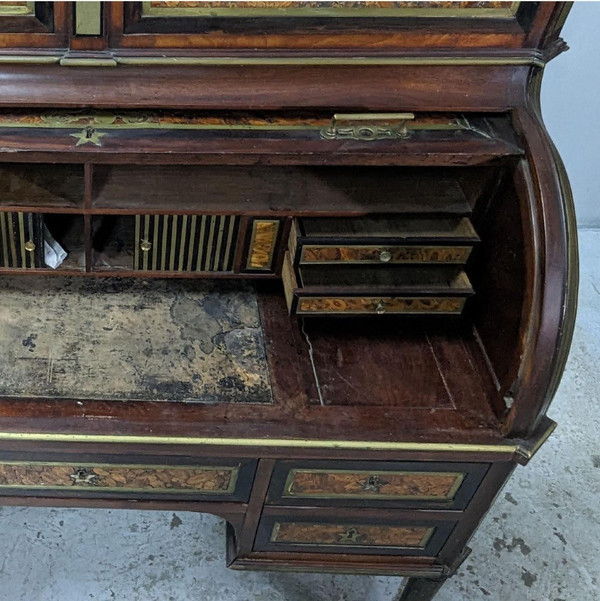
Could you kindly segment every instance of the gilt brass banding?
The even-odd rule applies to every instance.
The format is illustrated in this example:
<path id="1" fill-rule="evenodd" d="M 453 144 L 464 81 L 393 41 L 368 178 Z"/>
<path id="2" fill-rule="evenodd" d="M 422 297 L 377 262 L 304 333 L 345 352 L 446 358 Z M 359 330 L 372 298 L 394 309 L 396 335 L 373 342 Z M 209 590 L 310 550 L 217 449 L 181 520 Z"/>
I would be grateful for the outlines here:
<path id="1" fill-rule="evenodd" d="M 97 36 L 102 34 L 102 3 L 99 1 L 93 1 L 87 0 L 85 1 L 79 1 L 74 3 L 75 7 L 75 34 L 79 36 Z"/>
<path id="2" fill-rule="evenodd" d="M 2 251 L 3 267 L 8 269 L 9 265 L 8 240 L 7 224 L 6 223 L 7 216 L 5 212 L 0 212 L 0 238 L 2 245 Z"/>

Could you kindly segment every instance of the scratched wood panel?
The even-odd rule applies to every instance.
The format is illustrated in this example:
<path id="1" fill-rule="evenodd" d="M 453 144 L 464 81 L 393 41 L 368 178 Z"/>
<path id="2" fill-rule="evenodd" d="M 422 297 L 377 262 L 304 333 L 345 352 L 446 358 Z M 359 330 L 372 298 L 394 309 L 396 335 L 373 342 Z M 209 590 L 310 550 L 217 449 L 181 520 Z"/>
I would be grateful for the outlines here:
<path id="1" fill-rule="evenodd" d="M 2 277 L 0 281 L 0 291 L 3 301 L 0 307 L 0 395 L 7 397 L 81 398 L 111 400 L 210 402 L 222 403 L 237 402 L 263 403 L 272 401 L 264 341 L 255 293 L 251 287 L 243 283 L 233 282 L 91 279 L 34 277 Z"/>

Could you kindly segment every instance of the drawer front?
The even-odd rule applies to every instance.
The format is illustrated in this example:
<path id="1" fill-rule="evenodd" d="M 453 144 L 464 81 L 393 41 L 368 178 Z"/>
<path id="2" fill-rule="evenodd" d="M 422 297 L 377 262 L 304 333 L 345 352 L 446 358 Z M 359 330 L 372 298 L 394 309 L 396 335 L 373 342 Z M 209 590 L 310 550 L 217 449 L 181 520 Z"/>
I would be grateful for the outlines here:
<path id="1" fill-rule="evenodd" d="M 368 314 L 372 315 L 395 314 L 461 314 L 467 298 L 462 297 L 355 297 L 347 296 L 315 297 L 307 296 L 298 298 L 296 309 L 296 314 Z"/>
<path id="2" fill-rule="evenodd" d="M 187 272 L 228 272 L 233 270 L 234 257 L 236 249 L 239 225 L 239 218 L 235 216 L 221 215 L 136 215 L 135 223 L 134 269 L 146 271 Z"/>
<path id="3" fill-rule="evenodd" d="M 255 469 L 255 461 L 243 461 L 232 463 L 214 461 L 192 465 L 165 465 L 141 463 L 119 464 L 114 463 L 43 461 L 0 461 L 0 494 L 14 494 L 18 490 L 20 494 L 50 496 L 132 497 L 167 498 L 172 496 L 229 501 L 247 501 Z"/>
<path id="4" fill-rule="evenodd" d="M 248 247 L 245 270 L 249 271 L 270 272 L 274 271 L 274 261 L 280 230 L 281 221 L 277 219 L 254 219 L 251 224 L 250 235 L 250 241 Z"/>
<path id="5" fill-rule="evenodd" d="M 423 509 L 428 508 L 465 509 L 489 468 L 489 464 L 416 462 L 337 462 L 333 463 L 318 461 L 309 462 L 281 461 L 276 465 L 268 493 L 268 504 L 299 505 L 316 504 L 322 506 L 374 506 Z"/>
<path id="6" fill-rule="evenodd" d="M 436 246 L 380 246 L 358 245 L 349 246 L 305 245 L 301 247 L 299 263 L 303 265 L 314 263 L 329 264 L 349 264 L 412 263 L 423 264 L 440 263 L 463 264 L 468 260 L 472 248 L 467 246 L 456 247 Z"/>
<path id="7" fill-rule="evenodd" d="M 342 519 L 314 516 L 266 515 L 260 521 L 254 551 L 283 551 L 296 552 L 369 554 L 429 556 L 435 556 L 449 537 L 456 523 L 430 520 L 419 518 L 389 521 L 374 518 Z"/>
<path id="8" fill-rule="evenodd" d="M 43 258 L 43 219 L 42 215 L 22 212 L 0 212 L 0 267 L 4 268 L 23 269 L 41 268 L 45 266 Z"/>

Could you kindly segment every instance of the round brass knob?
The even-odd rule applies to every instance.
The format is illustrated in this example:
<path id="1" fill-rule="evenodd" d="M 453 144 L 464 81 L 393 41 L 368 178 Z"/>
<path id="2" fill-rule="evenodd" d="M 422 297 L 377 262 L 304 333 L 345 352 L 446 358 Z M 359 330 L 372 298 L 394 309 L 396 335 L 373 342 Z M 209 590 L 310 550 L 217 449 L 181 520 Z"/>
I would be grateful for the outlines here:
<path id="1" fill-rule="evenodd" d="M 386 306 L 384 301 L 380 299 L 375 308 L 375 312 L 380 315 L 385 313 L 386 311 Z"/>
<path id="2" fill-rule="evenodd" d="M 380 261 L 386 263 L 390 261 L 392 257 L 391 253 L 387 250 L 382 250 L 379 256 Z"/>
<path id="3" fill-rule="evenodd" d="M 142 240 L 140 246 L 140 247 L 143 252 L 147 252 L 151 250 L 152 246 L 152 244 L 147 240 Z"/>
<path id="4" fill-rule="evenodd" d="M 36 247 L 35 243 L 34 242 L 30 240 L 31 241 L 27 241 L 24 245 L 24 247 L 26 251 L 31 252 L 35 251 Z"/>

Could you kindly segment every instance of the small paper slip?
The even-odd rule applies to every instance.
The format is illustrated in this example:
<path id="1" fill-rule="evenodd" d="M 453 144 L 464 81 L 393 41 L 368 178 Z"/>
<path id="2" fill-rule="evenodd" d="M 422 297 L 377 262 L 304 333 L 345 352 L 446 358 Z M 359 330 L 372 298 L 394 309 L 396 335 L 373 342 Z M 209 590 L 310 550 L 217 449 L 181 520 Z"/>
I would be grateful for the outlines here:
<path id="1" fill-rule="evenodd" d="M 54 269 L 58 268 L 64 261 L 68 254 L 53 237 L 45 224 L 43 225 L 44 248 L 44 260 L 46 265 L 51 268 Z"/>

